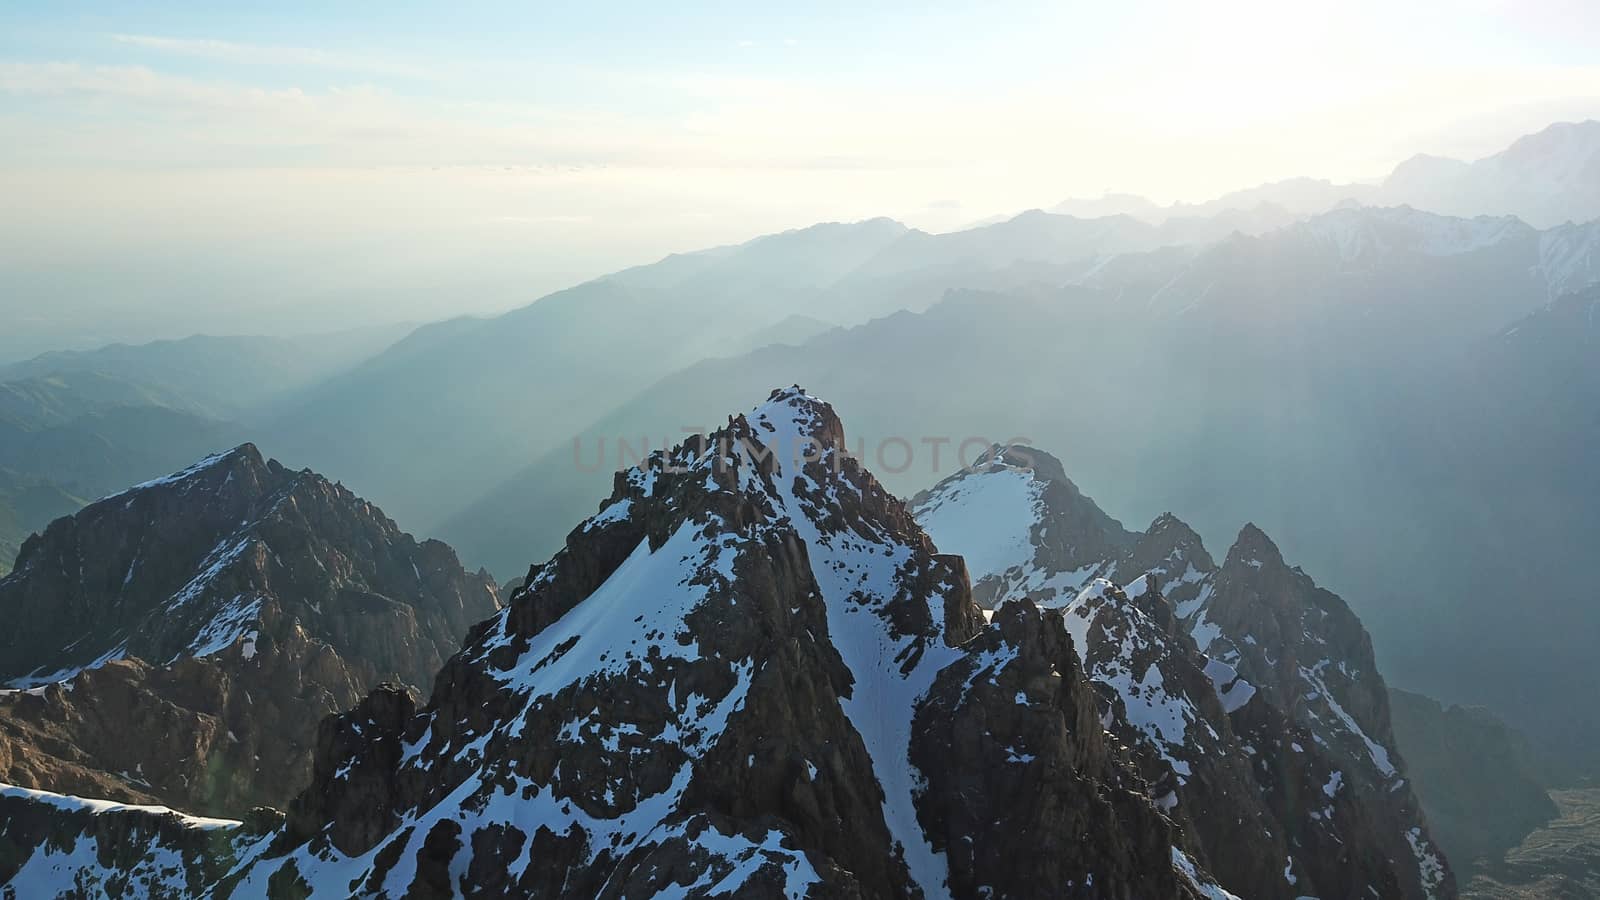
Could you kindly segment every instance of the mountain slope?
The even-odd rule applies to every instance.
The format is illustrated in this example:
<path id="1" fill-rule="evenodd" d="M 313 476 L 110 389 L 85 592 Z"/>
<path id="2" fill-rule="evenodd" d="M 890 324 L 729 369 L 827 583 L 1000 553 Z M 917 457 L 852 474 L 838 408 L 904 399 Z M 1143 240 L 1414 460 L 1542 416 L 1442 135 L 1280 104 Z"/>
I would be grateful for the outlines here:
<path id="1" fill-rule="evenodd" d="M 0 612 L 12 625 L 0 641 L 0 674 L 18 688 L 0 698 L 0 756 L 7 780 L 27 786 L 162 803 L 203 811 L 239 811 L 261 803 L 283 805 L 309 770 L 312 733 L 318 718 L 347 707 L 383 679 L 424 686 L 471 624 L 497 608 L 493 581 L 464 573 L 451 550 L 438 542 L 416 543 L 369 503 L 309 472 L 291 472 L 246 445 L 94 503 L 27 540 L 10 575 L 0 581 Z"/>

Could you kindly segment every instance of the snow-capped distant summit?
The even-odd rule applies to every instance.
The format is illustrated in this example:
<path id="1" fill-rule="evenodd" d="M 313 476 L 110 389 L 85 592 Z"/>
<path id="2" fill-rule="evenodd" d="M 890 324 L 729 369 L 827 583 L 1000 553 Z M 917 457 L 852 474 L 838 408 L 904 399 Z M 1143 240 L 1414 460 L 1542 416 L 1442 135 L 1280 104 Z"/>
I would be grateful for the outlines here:
<path id="1" fill-rule="evenodd" d="M 1207 216 L 1257 208 L 1264 204 L 1280 208 L 1297 217 L 1314 216 L 1346 205 L 1411 206 L 1441 214 L 1457 216 L 1515 216 L 1540 229 L 1600 219 L 1600 120 L 1560 122 L 1518 138 L 1503 151 L 1471 162 L 1422 152 L 1399 162 L 1380 183 L 1339 183 L 1308 177 L 1292 178 L 1231 192 L 1205 202 L 1161 205 L 1134 194 L 1109 193 L 1099 198 L 1073 198 L 1053 206 L 1051 212 L 1080 216 L 1129 215 L 1154 225 L 1184 217 Z"/>
<path id="2" fill-rule="evenodd" d="M 1570 222 L 1586 222 L 1600 218 L 1600 121 L 1554 123 L 1539 132 L 1523 136 L 1499 153 L 1468 163 L 1431 157 L 1413 159 L 1399 167 L 1382 185 L 1382 200 L 1387 203 L 1406 203 L 1443 213 L 1458 215 L 1487 213 L 1515 215 L 1542 229 Z"/>
<path id="3" fill-rule="evenodd" d="M 1354 261 L 1366 256 L 1411 251 L 1426 256 L 1450 256 L 1489 248 L 1508 240 L 1529 238 L 1535 233 L 1533 228 L 1513 216 L 1481 216 L 1471 219 L 1452 218 L 1402 206 L 1381 208 L 1365 207 L 1341 208 L 1314 217 L 1299 225 L 1290 227 L 1333 245 L 1342 261 Z"/>
<path id="4" fill-rule="evenodd" d="M 1203 334 L 1217 342 L 1259 344 L 1263 354 L 1310 340 L 1408 353 L 1476 339 L 1529 312 L 1534 304 L 1586 286 L 1600 276 L 1595 247 L 1600 246 L 1600 222 L 1540 231 L 1510 216 L 1453 217 L 1410 207 L 1351 206 L 1335 209 L 1259 235 L 1236 234 L 1189 254 L 1128 254 L 1086 272 L 1080 279 L 1087 286 L 1117 293 L 1120 306 L 1169 325 L 1196 341 Z"/>

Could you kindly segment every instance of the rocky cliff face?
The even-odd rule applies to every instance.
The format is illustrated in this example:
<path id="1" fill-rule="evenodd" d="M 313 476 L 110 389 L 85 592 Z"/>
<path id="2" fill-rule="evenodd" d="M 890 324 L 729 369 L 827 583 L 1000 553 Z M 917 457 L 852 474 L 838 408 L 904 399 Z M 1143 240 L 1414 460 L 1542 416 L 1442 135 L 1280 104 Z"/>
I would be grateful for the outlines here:
<path id="1" fill-rule="evenodd" d="M 449 548 L 436 542 L 416 543 L 371 505 L 313 473 L 290 471 L 246 444 L 175 474 L 98 501 L 27 541 L 14 572 L 0 582 L 0 612 L 12 626 L 0 640 L 0 673 L 14 688 L 0 695 L 0 779 L 21 785 L 217 813 L 237 813 L 259 804 L 284 806 L 309 776 L 316 722 L 351 706 L 382 680 L 426 686 L 472 624 L 499 607 L 494 585 L 486 576 L 466 574 Z"/>
<path id="2" fill-rule="evenodd" d="M 257 897 L 276 884 L 298 884 L 317 895 L 647 896 L 659 893 L 834 897 L 1038 895 L 1134 898 L 1226 896 L 1190 858 L 1102 722 L 1060 614 L 1018 603 L 985 628 L 960 559 L 938 554 L 906 509 L 849 456 L 832 408 L 793 388 L 698 444 L 687 444 L 618 475 L 612 496 L 551 561 L 535 568 L 504 610 L 472 630 L 465 647 L 444 666 L 425 705 L 399 689 L 380 689 L 318 730 L 316 774 L 269 850 L 225 879 L 218 891 Z"/>
<path id="3" fill-rule="evenodd" d="M 1267 536 L 1248 525 L 1219 568 L 1191 529 L 1170 514 L 1159 517 L 1143 535 L 1130 535 L 1064 479 L 1058 462 L 1033 448 L 996 447 L 971 469 L 951 477 L 913 500 L 914 512 L 941 550 L 963 554 L 971 565 L 975 594 L 999 603 L 1024 597 L 1060 611 L 1105 706 L 1107 728 L 1127 744 L 1154 800 L 1182 827 L 1196 854 L 1229 889 L 1248 897 L 1361 896 L 1447 897 L 1454 895 L 1454 880 L 1433 844 L 1393 746 L 1386 693 L 1366 633 L 1341 600 L 1285 564 Z M 1100 523 L 1102 534 L 1084 534 L 1085 523 Z"/>

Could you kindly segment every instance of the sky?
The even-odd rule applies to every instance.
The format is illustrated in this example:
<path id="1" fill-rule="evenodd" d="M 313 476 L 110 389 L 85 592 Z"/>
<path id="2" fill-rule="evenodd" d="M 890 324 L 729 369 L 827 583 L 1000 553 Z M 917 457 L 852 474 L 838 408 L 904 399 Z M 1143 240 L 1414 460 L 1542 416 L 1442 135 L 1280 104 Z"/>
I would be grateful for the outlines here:
<path id="1" fill-rule="evenodd" d="M 1424 2 L 1069 3 L 550 4 L 510 3 L 42 3 L 0 4 L 0 311 L 12 324 L 0 355 L 194 332 L 308 331 L 500 311 L 625 265 L 815 222 L 888 215 L 931 231 L 1109 190 L 1191 202 L 1281 177 L 1373 180 L 1416 152 L 1475 159 L 1553 121 L 1600 116 L 1600 4 L 1571 0 Z"/>

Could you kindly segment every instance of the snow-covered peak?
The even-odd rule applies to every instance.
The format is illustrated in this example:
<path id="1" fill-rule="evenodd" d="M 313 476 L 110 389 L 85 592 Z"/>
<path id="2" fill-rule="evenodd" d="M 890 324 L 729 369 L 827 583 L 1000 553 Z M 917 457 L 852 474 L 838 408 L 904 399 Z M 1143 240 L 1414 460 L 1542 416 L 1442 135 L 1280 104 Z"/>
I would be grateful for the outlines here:
<path id="1" fill-rule="evenodd" d="M 844 449 L 842 425 L 829 404 L 807 393 L 804 388 L 795 385 L 773 391 L 767 400 L 747 415 L 755 440 L 765 445 L 779 471 L 793 474 L 830 451 Z"/>
<path id="2" fill-rule="evenodd" d="M 966 559 L 977 601 L 987 608 L 996 608 L 1007 599 L 1028 597 L 1045 604 L 1064 602 L 1097 575 L 1109 574 L 1107 568 L 1133 543 L 1134 537 L 1068 480 L 1058 459 L 1041 450 L 1021 445 L 994 446 L 968 468 L 954 474 L 912 500 L 912 510 L 918 522 L 942 551 L 958 553 Z"/>
<path id="3" fill-rule="evenodd" d="M 1541 131 L 1520 138 L 1504 151 L 1483 161 L 1501 171 L 1515 174 L 1535 185 L 1547 188 L 1572 186 L 1581 181 L 1600 178 L 1600 121 L 1554 123 Z"/>
<path id="4" fill-rule="evenodd" d="M 1291 230 L 1331 247 L 1343 262 L 1374 259 L 1396 253 L 1412 253 L 1436 257 L 1460 255 L 1492 247 L 1510 239 L 1531 237 L 1535 229 L 1515 217 L 1497 217 L 1481 216 L 1469 219 L 1439 215 L 1404 206 L 1396 207 L 1352 207 L 1336 209 L 1292 226 Z"/>
<path id="5" fill-rule="evenodd" d="M 947 479 L 913 503 L 917 520 L 937 546 L 962 555 L 974 584 L 1032 564 L 1035 554 L 1033 535 L 1045 511 L 1043 497 L 1046 485 L 1030 467 L 1019 465 L 1004 453 L 991 451 L 964 474 Z"/>

